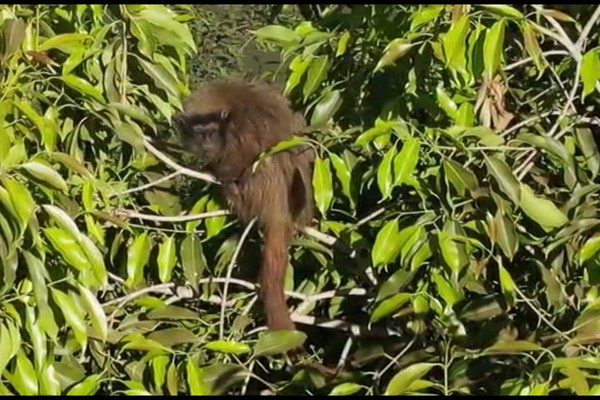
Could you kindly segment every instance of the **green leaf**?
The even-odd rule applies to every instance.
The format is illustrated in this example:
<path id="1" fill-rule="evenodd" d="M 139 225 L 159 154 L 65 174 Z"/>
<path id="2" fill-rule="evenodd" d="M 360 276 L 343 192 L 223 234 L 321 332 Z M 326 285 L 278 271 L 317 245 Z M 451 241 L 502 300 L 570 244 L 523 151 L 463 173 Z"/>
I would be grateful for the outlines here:
<path id="1" fill-rule="evenodd" d="M 165 355 L 160 355 L 153 358 L 150 362 L 152 367 L 155 391 L 162 393 L 161 389 L 164 384 L 166 376 L 167 370 L 167 365 L 169 361 L 169 356 Z"/>
<path id="2" fill-rule="evenodd" d="M 87 312 L 91 319 L 92 325 L 99 334 L 102 341 L 107 341 L 108 329 L 107 319 L 102 306 L 95 296 L 91 292 L 91 291 L 81 285 L 78 286 L 81 296 L 82 300 Z"/>
<path id="3" fill-rule="evenodd" d="M 380 163 L 377 170 L 377 181 L 379 189 L 384 200 L 390 197 L 393 187 L 393 172 L 392 165 L 393 167 L 394 158 L 397 154 L 397 150 L 395 146 L 392 146 L 385 154 Z"/>
<path id="4" fill-rule="evenodd" d="M 181 262 L 186 280 L 196 289 L 198 288 L 199 281 L 202 277 L 205 268 L 207 264 L 205 256 L 203 252 L 201 243 L 196 235 L 189 235 L 182 241 L 180 249 Z"/>
<path id="5" fill-rule="evenodd" d="M 422 25 L 426 24 L 438 18 L 439 15 L 444 8 L 444 5 L 422 5 L 419 11 L 412 14 L 411 19 L 411 23 L 410 30 L 413 31 L 418 27 Z"/>
<path id="6" fill-rule="evenodd" d="M 600 155 L 593 135 L 591 129 L 587 128 L 575 128 L 575 136 L 578 145 L 582 152 L 588 168 L 593 175 L 591 176 L 595 178 L 600 170 Z"/>
<path id="7" fill-rule="evenodd" d="M 44 367 L 45 361 L 48 354 L 46 343 L 46 336 L 36 318 L 34 308 L 32 307 L 28 307 L 25 311 L 26 323 L 27 332 L 31 341 L 33 348 L 34 359 L 36 368 L 40 370 Z"/>
<path id="8" fill-rule="evenodd" d="M 582 264 L 592 258 L 600 249 L 600 235 L 595 235 L 587 240 L 582 247 L 580 251 L 579 258 L 579 263 Z"/>
<path id="9" fill-rule="evenodd" d="M 77 240 L 81 235 L 79 229 L 75 223 L 67 213 L 61 209 L 53 205 L 43 205 L 42 207 L 60 228 L 69 234 L 73 239 Z"/>
<path id="10" fill-rule="evenodd" d="M 205 218 L 204 222 L 206 229 L 206 233 L 209 238 L 214 236 L 220 233 L 226 222 L 226 216 L 219 216 L 217 217 Z M 208 212 L 221 210 L 222 206 L 213 198 L 211 197 L 208 201 L 206 205 L 206 211 Z"/>
<path id="11" fill-rule="evenodd" d="M 62 177 L 53 169 L 44 164 L 37 162 L 34 161 L 23 164 L 19 167 L 24 169 L 35 178 L 45 183 L 54 188 L 65 192 L 68 188 L 66 183 Z"/>
<path id="12" fill-rule="evenodd" d="M 401 151 L 394 159 L 394 186 L 407 183 L 415 170 L 419 160 L 420 142 L 417 138 L 409 138 L 404 143 Z"/>
<path id="13" fill-rule="evenodd" d="M 303 91 L 304 100 L 308 99 L 315 91 L 323 81 L 326 78 L 329 67 L 329 59 L 327 55 L 322 55 L 324 56 L 319 56 L 312 59 L 308 68 L 307 73 L 306 80 L 304 84 Z"/>
<path id="14" fill-rule="evenodd" d="M 25 227 L 32 216 L 35 208 L 35 203 L 30 193 L 24 185 L 17 181 L 4 176 L 1 181 L 4 187 L 7 191 L 10 197 L 11 203 L 17 215 L 16 215 L 20 220 L 22 227 Z"/>
<path id="15" fill-rule="evenodd" d="M 412 294 L 408 293 L 399 293 L 385 300 L 378 304 L 371 314 L 370 322 L 374 323 L 391 314 L 397 310 L 411 299 Z"/>
<path id="16" fill-rule="evenodd" d="M 177 368 L 174 362 L 172 362 L 167 370 L 167 386 L 169 393 L 169 394 L 173 396 L 178 394 L 179 380 L 178 375 Z"/>
<path id="17" fill-rule="evenodd" d="M 312 181 L 314 189 L 314 196 L 317 207 L 321 214 L 325 217 L 333 199 L 333 185 L 329 162 L 329 159 L 324 160 L 320 157 L 316 157 L 314 165 L 313 176 Z"/>
<path id="18" fill-rule="evenodd" d="M 45 275 L 47 274 L 45 267 L 41 260 L 29 252 L 23 250 L 22 254 L 27 266 L 29 278 L 30 278 L 33 285 L 34 294 L 38 307 L 48 306 L 48 293 L 47 288 L 48 288 Z"/>
<path id="19" fill-rule="evenodd" d="M 149 62 L 139 57 L 138 60 L 140 63 L 143 71 L 153 80 L 155 85 L 159 88 L 163 90 L 169 95 L 175 97 L 179 96 L 178 86 L 177 84 L 176 77 L 173 77 L 162 65 L 154 63 Z"/>
<path id="20" fill-rule="evenodd" d="M 570 386 L 572 387 L 577 395 L 583 395 L 581 396 L 589 395 L 589 387 L 586 375 L 580 369 L 573 365 L 567 365 L 567 367 L 561 370 L 569 379 Z"/>
<path id="21" fill-rule="evenodd" d="M 446 231 L 442 231 L 438 233 L 440 249 L 444 260 L 456 276 L 468 262 L 464 249 L 464 244 L 457 242 L 454 235 L 451 233 Z"/>
<path id="22" fill-rule="evenodd" d="M 25 23 L 22 19 L 19 18 L 15 19 L 5 19 L 3 22 L 3 29 L 4 45 L 2 57 L 5 60 L 11 55 L 19 49 L 25 38 L 26 32 L 26 27 Z"/>
<path id="23" fill-rule="evenodd" d="M 509 272 L 500 264 L 498 266 L 499 272 L 501 289 L 507 300 L 511 306 L 514 302 L 516 289 L 516 285 Z"/>
<path id="24" fill-rule="evenodd" d="M 67 394 L 67 396 L 89 396 L 93 395 L 98 391 L 100 383 L 101 374 L 93 374 L 88 376 L 82 381 L 78 383 L 71 388 Z"/>
<path id="25" fill-rule="evenodd" d="M 344 31 L 344 32 L 340 37 L 337 44 L 336 55 L 334 56 L 339 57 L 345 54 L 347 49 L 348 44 L 350 37 L 350 32 L 348 31 Z"/>
<path id="26" fill-rule="evenodd" d="M 62 255 L 63 259 L 76 269 L 79 271 L 84 271 L 88 265 L 87 257 L 75 239 L 62 229 L 54 227 L 50 227 L 45 229 L 44 228 L 44 233 L 47 238 L 55 249 Z"/>
<path id="27" fill-rule="evenodd" d="M 497 213 L 493 222 L 497 241 L 506 257 L 512 261 L 512 260 L 518 249 L 518 242 L 516 229 L 511 219 L 497 211 Z"/>
<path id="28" fill-rule="evenodd" d="M 103 255 L 90 238 L 85 235 L 81 234 L 78 239 L 81 248 L 84 252 L 91 268 L 91 271 L 96 281 L 97 285 L 103 286 L 106 285 L 108 276 L 104 262 L 104 258 Z M 92 286 L 96 287 L 96 284 L 92 285 Z"/>
<path id="29" fill-rule="evenodd" d="M 450 118 L 455 119 L 456 117 L 458 107 L 454 101 L 448 96 L 441 86 L 438 86 L 436 89 L 437 100 L 439 105 Z"/>
<path id="30" fill-rule="evenodd" d="M 311 126 L 318 126 L 326 124 L 340 108 L 343 102 L 340 91 L 338 90 L 333 90 L 325 94 L 325 95 L 315 106 L 312 113 L 310 122 Z"/>
<path id="31" fill-rule="evenodd" d="M 254 347 L 254 357 L 269 356 L 284 353 L 290 350 L 301 347 L 308 337 L 304 332 L 293 330 L 279 330 L 277 331 L 269 331 L 261 335 Z"/>
<path id="32" fill-rule="evenodd" d="M 13 373 L 10 377 L 9 380 L 11 384 L 17 391 L 21 395 L 38 395 L 38 382 L 33 364 L 30 361 L 25 354 L 23 350 L 20 350 L 17 354 L 15 368 Z"/>
<path id="33" fill-rule="evenodd" d="M 310 59 L 305 58 L 301 55 L 297 55 L 290 63 L 290 70 L 292 71 L 289 75 L 285 86 L 284 93 L 287 95 L 289 95 L 295 87 L 299 84 L 307 69 L 310 64 Z"/>
<path id="34" fill-rule="evenodd" d="M 89 35 L 80 33 L 65 33 L 61 34 L 55 35 L 46 40 L 37 47 L 37 51 L 42 52 L 47 51 L 51 49 L 58 49 L 62 51 L 67 53 L 71 53 L 73 48 L 78 48 L 83 45 L 83 41 L 87 39 L 93 39 L 93 37 Z"/>
<path id="35" fill-rule="evenodd" d="M 600 80 L 600 59 L 596 49 L 593 49 L 584 54 L 582 59 L 581 70 L 580 74 L 582 83 L 583 83 L 582 100 L 588 95 L 594 91 L 596 83 Z"/>
<path id="36" fill-rule="evenodd" d="M 251 348 L 247 344 L 239 342 L 221 340 L 217 340 L 206 343 L 204 347 L 210 350 L 217 351 L 222 353 L 239 355 L 247 353 L 251 351 Z"/>
<path id="37" fill-rule="evenodd" d="M 279 25 L 268 25 L 261 28 L 253 33 L 261 40 L 270 41 L 280 44 L 286 45 L 297 43 L 303 38 L 293 30 Z"/>
<path id="38" fill-rule="evenodd" d="M 89 96 L 101 103 L 104 103 L 102 92 L 99 88 L 94 86 L 86 80 L 77 76 L 72 74 L 68 74 L 61 77 L 65 84 L 84 95 Z"/>
<path id="39" fill-rule="evenodd" d="M 452 307 L 461 300 L 462 300 L 463 296 L 461 292 L 451 285 L 452 284 L 441 275 L 435 272 L 432 277 L 434 282 L 436 285 L 439 294 L 443 299 L 449 307 Z"/>
<path id="40" fill-rule="evenodd" d="M 335 170 L 336 175 L 340 182 L 342 187 L 342 191 L 349 201 L 353 209 L 355 206 L 354 199 L 352 195 L 351 182 L 352 177 L 350 169 L 344 160 L 335 153 L 330 153 L 329 158 Z"/>
<path id="41" fill-rule="evenodd" d="M 152 120 L 148 115 L 145 109 L 129 103 L 122 103 L 112 102 L 107 105 L 108 109 L 113 109 L 138 121 L 153 127 L 154 124 Z"/>
<path id="42" fill-rule="evenodd" d="M 511 354 L 527 352 L 534 351 L 544 351 L 544 348 L 532 342 L 525 340 L 502 340 L 497 342 L 493 345 L 487 348 L 483 352 L 483 354 Z"/>
<path id="43" fill-rule="evenodd" d="M 0 323 L 0 374 L 3 372 L 8 364 L 16 355 L 21 346 L 21 339 L 18 331 L 8 319 L 5 323 Z"/>
<path id="44" fill-rule="evenodd" d="M 127 266 L 127 272 L 128 276 L 126 282 L 127 286 L 132 287 L 143 281 L 144 268 L 148 262 L 152 246 L 152 243 L 147 231 L 135 237 L 132 244 L 128 249 Z"/>
<path id="45" fill-rule="evenodd" d="M 450 29 L 443 37 L 442 42 L 446 60 L 446 64 L 453 69 L 460 71 L 465 70 L 466 64 L 466 58 L 465 54 L 466 46 L 466 40 L 469 30 L 469 26 L 470 20 L 468 15 L 463 15 L 460 19 L 452 24 Z"/>
<path id="46" fill-rule="evenodd" d="M 401 268 L 394 272 L 381 286 L 377 294 L 375 301 L 378 302 L 403 290 L 406 286 L 410 282 L 414 275 L 414 274 L 409 271 L 405 269 Z"/>
<path id="47" fill-rule="evenodd" d="M 530 23 L 525 20 L 522 25 L 522 28 L 524 40 L 524 45 L 526 50 L 529 55 L 533 60 L 537 68 L 541 73 L 544 69 L 545 66 L 543 58 L 542 50 L 538 41 L 535 31 Z"/>
<path id="48" fill-rule="evenodd" d="M 157 261 L 158 266 L 159 278 L 161 282 L 167 282 L 171 280 L 172 274 L 173 269 L 177 262 L 176 248 L 175 243 L 173 236 L 168 236 L 159 246 L 158 256 Z"/>
<path id="49" fill-rule="evenodd" d="M 513 7 L 508 5 L 488 4 L 489 5 L 483 4 L 479 4 L 478 6 L 485 8 L 493 12 L 495 12 L 505 16 L 510 17 L 517 19 L 523 19 L 524 17 L 522 13 Z"/>
<path id="50" fill-rule="evenodd" d="M 494 156 L 489 156 L 484 155 L 486 164 L 489 171 L 497 182 L 500 189 L 514 204 L 520 204 L 520 188 L 519 183 L 512 173 L 511 170 L 504 161 Z"/>
<path id="51" fill-rule="evenodd" d="M 60 383 L 58 379 L 58 375 L 53 365 L 49 364 L 44 367 L 39 375 L 40 381 L 40 395 L 51 395 L 56 396 L 61 395 L 61 388 Z"/>
<path id="52" fill-rule="evenodd" d="M 190 358 L 189 358 L 186 365 L 187 380 L 189 389 L 192 396 L 197 395 L 209 395 L 211 394 L 209 390 L 204 381 L 204 376 L 202 369 L 198 367 L 196 363 Z"/>
<path id="53" fill-rule="evenodd" d="M 50 290 L 54 300 L 61 310 L 66 322 L 72 329 L 76 340 L 85 352 L 87 345 L 87 334 L 84 322 L 84 317 L 80 309 L 74 300 L 67 294 L 51 287 Z"/>
<path id="54" fill-rule="evenodd" d="M 445 175 L 450 183 L 451 183 L 457 192 L 462 198 L 465 194 L 466 190 L 473 191 L 477 188 L 478 183 L 475 174 L 466 169 L 456 162 L 450 159 L 444 159 L 442 163 Z"/>
<path id="55" fill-rule="evenodd" d="M 527 216 L 539 224 L 545 229 L 551 229 L 560 227 L 568 222 L 568 218 L 558 209 L 554 203 L 549 200 L 536 196 L 532 190 L 528 185 L 521 183 L 520 188 L 521 195 L 520 198 L 520 206 Z"/>
<path id="56" fill-rule="evenodd" d="M 329 396 L 347 396 L 355 394 L 363 388 L 362 386 L 356 383 L 352 382 L 346 382 L 338 385 L 333 388 L 329 394 Z"/>
<path id="57" fill-rule="evenodd" d="M 402 369 L 391 379 L 386 389 L 385 395 L 391 396 L 403 394 L 411 390 L 411 386 L 431 370 L 436 365 L 432 363 L 417 363 Z"/>
<path id="58" fill-rule="evenodd" d="M 393 262 L 399 255 L 403 244 L 398 239 L 399 233 L 398 220 L 394 219 L 389 221 L 381 228 L 376 237 L 375 242 L 372 248 L 371 253 L 372 262 L 374 266 L 384 265 Z"/>
<path id="59" fill-rule="evenodd" d="M 161 344 L 165 347 L 170 348 L 182 344 L 191 343 L 195 343 L 198 341 L 198 337 L 190 331 L 182 327 L 174 327 L 154 331 L 147 336 L 147 338 Z"/>
<path id="60" fill-rule="evenodd" d="M 415 45 L 408 40 L 401 38 L 396 38 L 391 41 L 386 47 L 383 55 L 378 62 L 374 70 L 376 72 L 382 69 L 387 66 L 394 64 L 395 61 L 405 55 Z"/>
<path id="61" fill-rule="evenodd" d="M 502 55 L 505 49 L 504 46 L 505 26 L 506 24 L 504 19 L 501 19 L 494 24 L 486 33 L 484 45 L 484 56 L 485 74 L 490 80 L 494 75 L 500 66 L 502 59 Z"/>

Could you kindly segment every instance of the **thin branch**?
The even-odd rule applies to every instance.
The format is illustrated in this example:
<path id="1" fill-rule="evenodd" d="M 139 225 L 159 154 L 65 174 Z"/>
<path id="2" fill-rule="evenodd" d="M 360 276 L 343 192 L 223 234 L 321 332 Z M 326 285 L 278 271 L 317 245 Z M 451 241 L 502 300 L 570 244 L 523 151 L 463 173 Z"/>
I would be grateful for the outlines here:
<path id="1" fill-rule="evenodd" d="M 579 84 L 579 77 L 581 69 L 582 62 L 578 61 L 576 66 L 576 70 L 573 84 L 572 88 L 566 103 L 557 119 L 554 124 L 550 130 L 547 134 L 548 137 L 553 137 L 561 122 L 574 102 Z M 533 161 L 538 152 L 537 150 L 533 150 L 524 163 L 523 162 L 517 170 L 518 171 L 520 168 L 521 172 L 517 172 L 517 179 L 520 181 L 526 176 L 533 166 Z"/>
<path id="2" fill-rule="evenodd" d="M 364 296 L 368 293 L 365 289 L 359 288 L 353 288 L 355 289 L 346 290 L 340 289 L 327 291 L 325 292 L 308 295 L 300 305 L 296 308 L 295 312 L 299 314 L 303 314 L 308 306 L 313 303 L 318 301 L 340 296 Z"/>
<path id="3" fill-rule="evenodd" d="M 338 370 L 341 370 L 346 363 L 347 357 L 352 347 L 353 341 L 353 337 L 349 336 L 341 353 L 340 356 L 337 366 Z"/>
<path id="4" fill-rule="evenodd" d="M 147 189 L 160 184 L 182 174 L 180 171 L 176 171 L 166 176 L 160 178 L 156 180 L 140 186 L 126 190 L 120 193 L 117 193 L 117 196 L 122 196 Z"/>
<path id="5" fill-rule="evenodd" d="M 600 5 L 599 5 L 588 21 L 583 29 L 581 34 L 575 45 L 576 45 L 580 52 L 583 50 L 584 42 L 591 31 L 593 27 L 598 21 L 600 18 Z"/>
<path id="6" fill-rule="evenodd" d="M 523 59 L 508 65 L 504 67 L 504 71 L 507 72 L 516 68 L 520 66 L 528 63 L 533 61 L 533 57 L 529 57 L 524 59 Z M 570 55 L 570 53 L 564 50 L 551 50 L 551 51 L 541 53 L 542 56 L 565 55 Z"/>
<path id="7" fill-rule="evenodd" d="M 131 210 L 123 209 L 112 211 L 115 216 L 133 219 L 145 220 L 159 222 L 170 222 L 175 223 L 192 221 L 202 219 L 218 217 L 228 215 L 231 213 L 227 210 L 216 210 L 203 213 L 177 216 L 161 216 L 139 213 Z"/>
<path id="8" fill-rule="evenodd" d="M 402 333 L 386 328 L 374 328 L 363 325 L 356 324 L 337 319 L 325 320 L 320 320 L 315 317 L 295 313 L 291 313 L 291 318 L 294 322 L 306 325 L 310 325 L 325 328 L 333 329 L 350 332 L 353 336 L 378 336 L 382 337 L 395 336 L 402 336 Z"/>
<path id="9" fill-rule="evenodd" d="M 168 157 L 160 151 L 153 146 L 148 138 L 144 137 L 143 142 L 144 147 L 157 158 L 176 171 L 184 175 L 189 176 L 201 180 L 212 183 L 219 184 L 215 177 L 210 174 L 196 171 L 190 169 L 182 166 L 173 161 Z"/>
<path id="10" fill-rule="evenodd" d="M 227 274 L 222 297 L 223 299 L 221 307 L 220 319 L 219 332 L 219 339 L 223 339 L 224 328 L 225 312 L 229 283 L 231 279 L 232 270 L 236 262 L 242 247 L 251 229 L 254 225 L 257 219 L 252 219 L 248 224 L 242 234 L 239 241 L 231 260 L 227 269 Z"/>

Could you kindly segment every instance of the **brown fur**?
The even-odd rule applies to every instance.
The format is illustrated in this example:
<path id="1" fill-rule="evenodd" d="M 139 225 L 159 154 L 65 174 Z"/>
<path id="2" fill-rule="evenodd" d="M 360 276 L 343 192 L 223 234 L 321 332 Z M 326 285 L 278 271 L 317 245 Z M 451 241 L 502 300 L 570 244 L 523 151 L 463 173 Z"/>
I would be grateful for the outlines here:
<path id="1" fill-rule="evenodd" d="M 262 161 L 253 173 L 252 166 L 258 155 L 278 143 L 300 133 L 305 126 L 304 118 L 299 114 L 293 112 L 287 99 L 273 86 L 257 82 L 218 82 L 205 85 L 184 100 L 184 110 L 178 117 L 185 145 L 206 160 L 208 169 L 223 185 L 223 194 L 229 205 L 239 218 L 247 222 L 256 217 L 263 233 L 264 241 L 260 275 L 261 295 L 268 328 L 274 330 L 295 328 L 288 311 L 284 293 L 284 279 L 288 261 L 288 248 L 295 229 L 308 225 L 312 221 L 314 210 L 312 188 L 312 163 L 315 156 L 308 146 L 294 148 L 273 155 Z"/>

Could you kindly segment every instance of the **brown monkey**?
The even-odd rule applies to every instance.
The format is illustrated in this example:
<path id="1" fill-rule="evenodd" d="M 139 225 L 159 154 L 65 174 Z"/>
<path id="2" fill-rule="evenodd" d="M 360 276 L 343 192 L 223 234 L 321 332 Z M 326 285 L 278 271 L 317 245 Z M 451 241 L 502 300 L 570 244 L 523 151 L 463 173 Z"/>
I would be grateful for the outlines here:
<path id="1" fill-rule="evenodd" d="M 304 118 L 290 108 L 288 100 L 274 87 L 265 83 L 233 81 L 207 84 L 184 99 L 183 112 L 176 117 L 186 147 L 206 160 L 208 169 L 223 185 L 223 194 L 230 207 L 240 219 L 247 222 L 256 217 L 263 234 L 264 240 L 260 273 L 260 293 L 268 328 L 272 330 L 296 329 L 289 315 L 284 292 L 284 279 L 288 261 L 288 248 L 295 230 L 309 224 L 313 217 L 312 166 L 314 155 L 309 146 L 299 146 L 273 155 L 261 161 L 253 173 L 252 166 L 260 153 L 302 131 L 305 127 Z"/>

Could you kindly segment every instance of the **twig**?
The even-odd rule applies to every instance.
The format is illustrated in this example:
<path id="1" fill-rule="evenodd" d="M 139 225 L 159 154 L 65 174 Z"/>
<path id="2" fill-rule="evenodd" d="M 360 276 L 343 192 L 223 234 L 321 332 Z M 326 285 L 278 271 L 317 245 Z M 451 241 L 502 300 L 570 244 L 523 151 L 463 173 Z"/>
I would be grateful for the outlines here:
<path id="1" fill-rule="evenodd" d="M 413 337 L 410 341 L 390 362 L 390 363 L 379 372 L 376 375 L 376 379 L 380 379 L 380 377 L 384 375 L 386 371 L 390 368 L 395 364 L 396 364 L 399 359 L 406 354 L 406 353 L 412 346 L 415 342 L 416 340 L 416 336 L 413 336 Z"/>
<path id="2" fill-rule="evenodd" d="M 364 296 L 368 293 L 365 289 L 359 288 L 353 288 L 355 289 L 345 290 L 340 289 L 336 290 L 332 290 L 307 296 L 301 304 L 296 308 L 295 312 L 299 314 L 304 313 L 305 309 L 311 304 L 318 301 L 335 297 L 344 295 L 349 296 Z"/>
<path id="3" fill-rule="evenodd" d="M 144 137 L 143 140 L 144 147 L 151 153 L 160 160 L 164 162 L 165 164 L 181 174 L 212 183 L 219 184 L 215 177 L 210 174 L 196 171 L 190 169 L 182 166 L 173 161 L 168 157 L 153 146 L 148 138 Z"/>
<path id="4" fill-rule="evenodd" d="M 600 18 L 600 6 L 598 6 L 595 11 L 590 18 L 583 29 L 581 34 L 575 45 L 578 49 L 580 53 L 583 48 L 584 43 L 592 28 L 597 23 Z"/>
<path id="5" fill-rule="evenodd" d="M 231 213 L 227 210 L 218 210 L 195 214 L 176 216 L 160 216 L 140 213 L 130 210 L 124 209 L 121 209 L 113 211 L 114 215 L 127 218 L 153 221 L 158 222 L 171 222 L 175 223 L 180 222 L 185 222 L 228 215 Z"/>
<path id="6" fill-rule="evenodd" d="M 254 226 L 256 219 L 252 219 L 248 224 L 242 234 L 239 241 L 231 260 L 227 269 L 227 274 L 222 297 L 223 299 L 221 307 L 220 319 L 219 336 L 221 340 L 223 339 L 225 312 L 228 291 L 229 283 L 231 279 L 232 270 L 236 262 L 242 247 L 252 227 Z"/>
<path id="7" fill-rule="evenodd" d="M 524 59 L 523 59 L 508 65 L 504 68 L 504 71 L 507 72 L 520 66 L 528 63 L 532 61 L 533 61 L 533 57 L 529 57 Z M 570 55 L 570 53 L 566 51 L 562 50 L 550 50 L 552 51 L 543 52 L 541 55 L 545 56 L 560 55 Z"/>
<path id="8" fill-rule="evenodd" d="M 352 347 L 353 341 L 353 337 L 349 336 L 341 353 L 340 356 L 337 366 L 338 370 L 341 370 L 345 364 L 347 359 L 347 357 Z"/>
<path id="9" fill-rule="evenodd" d="M 180 171 L 176 171 L 166 176 L 160 178 L 156 180 L 140 186 L 126 190 L 122 192 L 117 194 L 118 196 L 122 196 L 147 189 L 160 184 L 182 174 Z"/>
<path id="10" fill-rule="evenodd" d="M 576 70 L 573 85 L 570 93 L 566 103 L 557 119 L 554 124 L 550 130 L 547 134 L 548 137 L 553 137 L 555 133 L 558 128 L 560 123 L 572 105 L 576 96 L 577 91 L 579 82 L 579 78 L 581 67 L 582 62 L 578 61 L 576 66 Z M 531 153 L 525 161 L 525 162 L 520 165 L 515 172 L 517 173 L 517 179 L 521 182 L 533 166 L 533 160 L 539 151 L 536 149 L 531 152 Z M 516 171 L 520 170 L 520 172 Z"/>
<path id="11" fill-rule="evenodd" d="M 351 332 L 350 333 L 355 336 L 368 336 L 366 335 L 387 337 L 390 336 L 402 336 L 402 333 L 386 328 L 374 328 L 366 326 L 347 322 L 342 320 L 334 319 L 322 321 L 318 321 L 316 317 L 292 313 L 291 318 L 294 322 L 306 325 L 318 326 L 319 327 Z"/>

